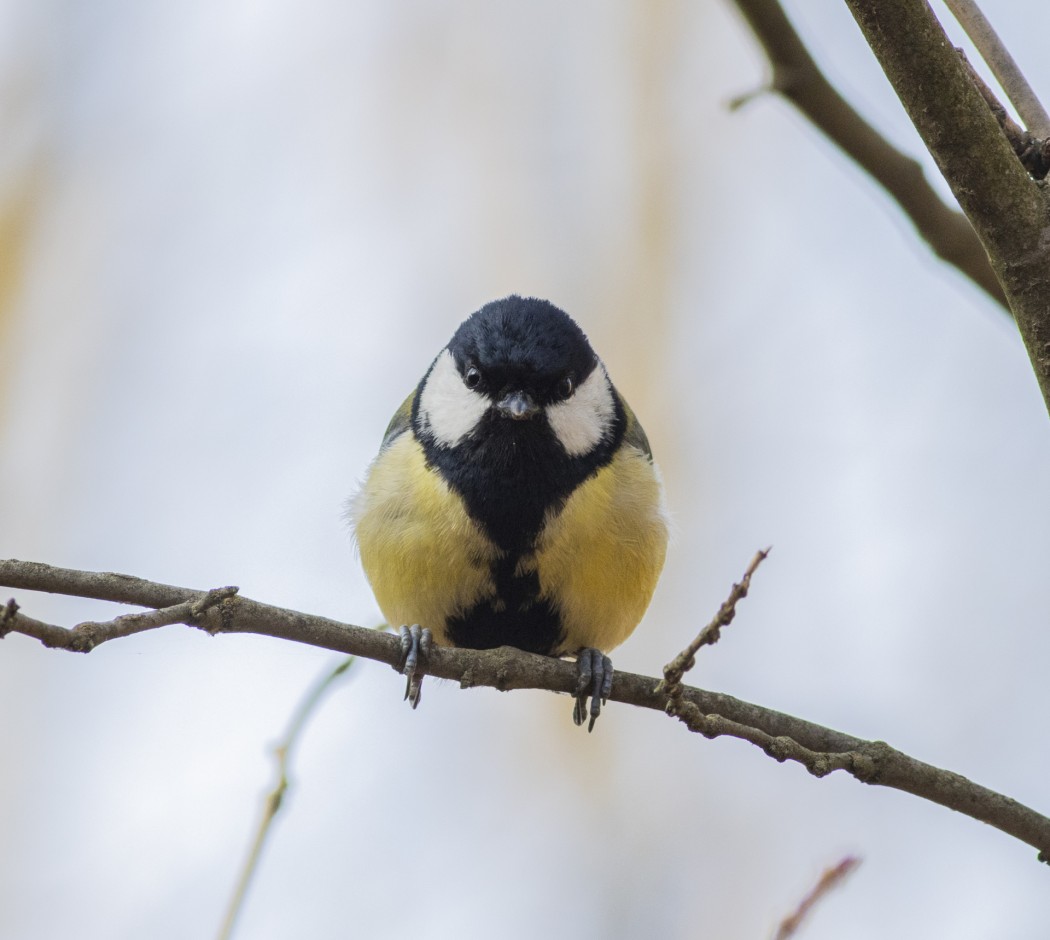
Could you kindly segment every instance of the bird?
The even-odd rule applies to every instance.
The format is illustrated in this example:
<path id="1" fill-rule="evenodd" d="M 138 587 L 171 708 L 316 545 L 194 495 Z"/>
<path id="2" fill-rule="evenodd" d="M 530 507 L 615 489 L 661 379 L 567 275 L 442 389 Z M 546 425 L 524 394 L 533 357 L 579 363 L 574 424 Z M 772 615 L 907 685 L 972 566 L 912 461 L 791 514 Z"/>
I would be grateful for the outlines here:
<path id="1" fill-rule="evenodd" d="M 650 602 L 665 560 L 669 528 L 660 475 L 644 430 L 574 319 L 547 300 L 513 295 L 486 304 L 464 320 L 393 417 L 349 511 L 362 566 L 387 623 L 398 626 L 402 653 L 396 668 L 407 676 L 405 697 L 415 709 L 433 644 L 486 650 L 506 645 L 546 656 L 576 658 L 574 721 L 590 730 L 612 691 L 613 669 L 608 654 L 634 631 Z"/>

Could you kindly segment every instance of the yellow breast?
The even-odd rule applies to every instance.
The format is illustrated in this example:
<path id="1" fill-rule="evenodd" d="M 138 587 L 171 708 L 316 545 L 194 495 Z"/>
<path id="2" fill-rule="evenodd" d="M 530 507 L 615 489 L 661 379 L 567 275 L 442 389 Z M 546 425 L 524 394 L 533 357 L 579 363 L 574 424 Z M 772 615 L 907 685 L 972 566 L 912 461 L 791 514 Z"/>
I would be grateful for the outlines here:
<path id="1" fill-rule="evenodd" d="M 489 568 L 498 552 L 466 512 L 462 501 L 436 472 L 427 469 L 422 449 L 412 434 L 404 432 L 377 456 L 351 508 L 362 563 L 378 603 L 390 626 L 418 623 L 431 629 L 438 644 L 447 642 L 444 630 L 446 619 L 495 594 Z"/>
<path id="2" fill-rule="evenodd" d="M 569 653 L 588 646 L 608 652 L 624 641 L 637 625 L 649 604 L 664 562 L 668 538 L 668 527 L 657 470 L 642 452 L 628 445 L 617 452 L 612 461 L 574 491 L 559 514 L 548 519 L 537 545 L 534 562 L 539 576 L 542 596 L 550 600 L 559 610 L 566 636 L 562 653 Z"/>
<path id="3" fill-rule="evenodd" d="M 552 653 L 567 654 L 587 646 L 609 652 L 629 636 L 648 607 L 664 561 L 668 532 L 659 480 L 654 466 L 644 453 L 630 445 L 622 447 L 610 462 L 573 491 L 559 512 L 550 512 L 531 552 L 519 558 L 515 574 L 537 573 L 540 601 L 547 601 L 560 618 L 564 639 Z M 501 553 L 466 511 L 463 502 L 438 473 L 426 466 L 422 448 L 409 431 L 398 436 L 377 458 L 351 508 L 362 562 L 383 614 L 392 626 L 418 623 L 431 629 L 437 643 L 449 643 L 445 622 L 489 600 L 497 610 L 502 609 L 492 571 Z"/>

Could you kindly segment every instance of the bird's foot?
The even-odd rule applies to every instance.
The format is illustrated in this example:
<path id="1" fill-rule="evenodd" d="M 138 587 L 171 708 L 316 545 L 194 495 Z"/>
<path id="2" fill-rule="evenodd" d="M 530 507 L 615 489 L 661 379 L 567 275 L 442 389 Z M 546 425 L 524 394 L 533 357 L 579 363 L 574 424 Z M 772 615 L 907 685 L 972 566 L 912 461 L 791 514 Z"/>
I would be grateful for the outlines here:
<path id="1" fill-rule="evenodd" d="M 607 700 L 612 690 L 613 670 L 611 660 L 597 649 L 585 648 L 580 650 L 577 656 L 577 679 L 573 717 L 576 726 L 588 721 L 588 699 L 590 707 L 588 732 L 592 731 L 595 722 L 600 713 L 601 707 Z"/>
<path id="2" fill-rule="evenodd" d="M 426 672 L 426 667 L 432 644 L 432 632 L 416 624 L 410 627 L 403 625 L 399 628 L 399 636 L 401 647 L 401 654 L 395 670 L 407 676 L 405 698 L 409 701 L 413 709 L 418 706 L 421 695 L 421 685 Z"/>

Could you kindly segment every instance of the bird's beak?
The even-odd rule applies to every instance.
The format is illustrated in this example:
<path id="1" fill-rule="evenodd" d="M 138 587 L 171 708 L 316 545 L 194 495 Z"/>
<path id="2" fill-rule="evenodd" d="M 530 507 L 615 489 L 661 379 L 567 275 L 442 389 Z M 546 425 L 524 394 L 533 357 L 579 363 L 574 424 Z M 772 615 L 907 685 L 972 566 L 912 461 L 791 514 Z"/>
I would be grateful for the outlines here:
<path id="1" fill-rule="evenodd" d="M 513 391 L 504 396 L 495 406 L 502 416 L 517 420 L 525 420 L 531 418 L 539 412 L 539 407 L 528 394 L 522 391 Z"/>

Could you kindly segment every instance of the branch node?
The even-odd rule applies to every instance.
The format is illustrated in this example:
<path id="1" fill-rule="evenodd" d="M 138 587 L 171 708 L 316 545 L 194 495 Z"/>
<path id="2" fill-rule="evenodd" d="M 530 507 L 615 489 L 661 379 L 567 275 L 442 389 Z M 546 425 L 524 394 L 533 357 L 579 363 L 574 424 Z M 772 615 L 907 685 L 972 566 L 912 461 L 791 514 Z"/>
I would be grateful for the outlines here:
<path id="1" fill-rule="evenodd" d="M 501 660 L 497 665 L 495 675 L 495 688 L 499 691 L 504 692 L 508 690 L 508 683 L 509 675 L 506 663 Z"/>
<path id="2" fill-rule="evenodd" d="M 2 639 L 13 629 L 12 624 L 16 615 L 19 610 L 19 606 L 13 597 L 11 597 L 0 612 L 0 639 Z"/>
<path id="3" fill-rule="evenodd" d="M 844 766 L 857 780 L 868 784 L 878 784 L 881 780 L 885 764 L 891 757 L 894 751 L 885 741 L 872 741 L 865 744 L 862 749 L 851 752 L 847 755 L 847 762 Z"/>
<path id="4" fill-rule="evenodd" d="M 231 632 L 233 624 L 233 606 L 230 602 L 240 589 L 236 586 L 226 586 L 209 590 L 194 602 L 190 607 L 188 619 L 192 625 L 197 626 L 213 636 L 222 632 Z M 218 622 L 212 617 L 207 616 L 210 610 L 218 606 Z"/>
<path id="5" fill-rule="evenodd" d="M 84 622 L 74 626 L 70 631 L 67 648 L 72 652 L 89 653 L 94 649 L 99 639 L 102 624 L 91 622 Z"/>
<path id="6" fill-rule="evenodd" d="M 838 768 L 829 758 L 829 755 L 823 754 L 819 754 L 808 768 L 809 772 L 820 780 Z"/>
<path id="7" fill-rule="evenodd" d="M 851 755 L 848 769 L 853 776 L 862 782 L 871 784 L 876 782 L 878 775 L 878 761 L 871 756 L 862 752 Z"/>
<path id="8" fill-rule="evenodd" d="M 798 747 L 797 743 L 789 737 L 781 735 L 772 738 L 764 749 L 765 753 L 779 763 L 783 763 L 791 757 L 796 754 Z M 825 772 L 817 775 L 822 777 Z"/>
<path id="9" fill-rule="evenodd" d="M 772 80 L 758 87 L 746 92 L 743 92 L 729 99 L 726 104 L 727 108 L 730 112 L 735 112 L 750 104 L 754 101 L 762 97 L 772 94 L 778 90 Z"/>
<path id="10" fill-rule="evenodd" d="M 1040 139 L 1028 135 L 1027 141 L 1023 144 L 1018 155 L 1024 165 L 1035 180 L 1043 181 L 1050 172 L 1050 138 Z"/>

